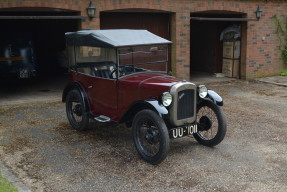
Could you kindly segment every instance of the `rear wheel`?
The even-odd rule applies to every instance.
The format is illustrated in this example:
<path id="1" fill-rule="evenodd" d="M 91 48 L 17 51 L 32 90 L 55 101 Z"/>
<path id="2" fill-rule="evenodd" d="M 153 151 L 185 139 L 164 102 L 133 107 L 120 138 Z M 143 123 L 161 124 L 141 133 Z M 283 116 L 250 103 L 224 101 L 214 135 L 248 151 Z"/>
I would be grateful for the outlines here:
<path id="1" fill-rule="evenodd" d="M 86 112 L 84 102 L 82 97 L 79 91 L 77 90 L 71 90 L 68 94 L 66 100 L 66 111 L 67 117 L 71 125 L 74 129 L 82 131 L 82 130 L 86 130 L 88 128 L 89 120 L 88 116 Z"/>
<path id="2" fill-rule="evenodd" d="M 133 139 L 137 150 L 142 159 L 149 163 L 154 164 L 158 164 L 163 161 L 166 157 L 169 149 L 169 137 L 167 128 L 164 122 L 154 111 L 146 109 L 141 111 L 137 113 L 134 119 L 132 124 L 133 132 Z"/>
<path id="3" fill-rule="evenodd" d="M 204 100 L 199 106 L 197 112 L 198 132 L 194 134 L 195 139 L 201 144 L 212 147 L 218 144 L 224 139 L 226 132 L 226 118 L 224 113 L 222 109 L 214 103 L 213 102 L 208 100 Z"/>

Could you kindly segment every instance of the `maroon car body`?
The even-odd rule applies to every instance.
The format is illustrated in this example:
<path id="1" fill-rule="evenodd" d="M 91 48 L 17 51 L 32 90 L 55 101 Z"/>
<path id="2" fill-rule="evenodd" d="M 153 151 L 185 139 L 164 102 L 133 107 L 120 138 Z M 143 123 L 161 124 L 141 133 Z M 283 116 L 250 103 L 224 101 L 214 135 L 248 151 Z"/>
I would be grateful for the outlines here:
<path id="1" fill-rule="evenodd" d="M 223 105 L 223 100 L 218 94 L 202 85 L 198 86 L 192 83 L 175 78 L 167 74 L 168 54 L 168 46 L 171 42 L 144 30 L 100 30 L 96 31 L 83 31 L 67 33 L 66 37 L 69 54 L 71 81 L 63 91 L 63 100 L 66 104 L 67 117 L 72 127 L 78 130 L 86 130 L 90 119 L 105 123 L 112 122 L 123 123 L 132 128 L 134 141 L 136 148 L 142 158 L 149 163 L 157 164 L 164 160 L 169 149 L 169 140 L 189 135 L 193 135 L 199 143 L 209 146 L 217 145 L 223 140 L 226 130 L 226 121 L 223 111 L 219 106 Z"/>
<path id="2" fill-rule="evenodd" d="M 152 99 L 158 100 L 158 98 L 162 93 L 170 90 L 171 86 L 175 84 L 180 81 L 174 77 L 165 74 L 157 73 L 149 73 L 139 74 L 118 79 L 119 80 L 111 79 L 103 79 L 98 77 L 94 77 L 88 76 L 84 74 L 79 74 L 75 71 L 70 71 L 71 75 L 74 82 L 78 82 L 79 84 L 84 90 L 87 95 L 89 102 L 89 108 L 92 116 L 104 115 L 108 117 L 113 121 L 117 122 L 122 120 L 125 114 L 132 105 L 137 103 L 137 101 Z"/>

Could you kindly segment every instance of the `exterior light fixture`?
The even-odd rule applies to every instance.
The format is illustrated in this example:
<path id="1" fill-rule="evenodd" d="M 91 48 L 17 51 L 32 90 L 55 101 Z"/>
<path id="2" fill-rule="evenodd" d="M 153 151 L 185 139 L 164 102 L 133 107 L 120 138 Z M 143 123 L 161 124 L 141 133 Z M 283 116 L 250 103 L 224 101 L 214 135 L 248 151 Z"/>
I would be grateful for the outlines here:
<path id="1" fill-rule="evenodd" d="M 262 14 L 262 9 L 258 6 L 256 11 L 255 12 L 257 20 L 259 20 L 261 18 Z"/>
<path id="2" fill-rule="evenodd" d="M 88 17 L 91 19 L 93 19 L 95 17 L 96 7 L 94 5 L 92 1 L 90 1 L 90 3 L 88 7 L 86 8 Z"/>

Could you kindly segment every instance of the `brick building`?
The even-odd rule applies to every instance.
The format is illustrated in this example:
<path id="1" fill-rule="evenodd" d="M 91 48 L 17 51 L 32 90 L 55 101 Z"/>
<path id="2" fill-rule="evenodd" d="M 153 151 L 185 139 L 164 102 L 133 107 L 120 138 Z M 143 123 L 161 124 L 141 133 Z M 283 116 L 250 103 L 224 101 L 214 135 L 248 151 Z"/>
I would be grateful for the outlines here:
<path id="1" fill-rule="evenodd" d="M 275 32 L 274 15 L 282 18 L 287 16 L 287 1 L 279 0 L 142 0 L 101 0 L 93 1 L 96 8 L 96 17 L 92 19 L 87 18 L 86 8 L 89 6 L 90 0 L 64 0 L 60 1 L 50 0 L 1 0 L 0 5 L 0 16 L 1 36 L 10 31 L 27 31 L 32 32 L 36 42 L 37 53 L 41 62 L 41 71 L 57 69 L 55 62 L 56 55 L 65 48 L 64 32 L 85 29 L 107 29 L 116 28 L 147 29 L 163 37 L 173 41 L 170 51 L 170 69 L 178 78 L 189 79 L 190 75 L 197 72 L 221 73 L 223 69 L 223 43 L 220 39 L 221 32 L 228 27 L 235 25 L 240 26 L 240 52 L 238 72 L 238 78 L 246 79 L 277 74 L 284 68 L 281 58 L 278 39 Z M 262 16 L 258 21 L 254 13 L 259 5 L 262 11 Z"/>

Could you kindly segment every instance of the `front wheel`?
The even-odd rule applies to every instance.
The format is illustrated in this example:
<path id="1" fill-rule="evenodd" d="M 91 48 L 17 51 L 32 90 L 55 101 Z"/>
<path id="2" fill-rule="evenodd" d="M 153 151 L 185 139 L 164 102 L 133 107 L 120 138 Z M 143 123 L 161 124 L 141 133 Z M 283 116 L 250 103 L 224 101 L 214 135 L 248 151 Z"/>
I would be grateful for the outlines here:
<path id="1" fill-rule="evenodd" d="M 133 132 L 133 138 L 135 146 L 138 152 L 142 159 L 149 163 L 154 164 L 158 164 L 163 161 L 166 157 L 169 150 L 169 137 L 167 128 L 163 120 L 154 111 L 146 109 L 141 111 L 137 113 L 133 120 L 132 126 Z"/>
<path id="2" fill-rule="evenodd" d="M 220 143 L 224 138 L 226 133 L 226 118 L 224 113 L 222 109 L 210 100 L 205 100 L 203 101 L 202 101 L 198 108 L 197 112 L 198 132 L 193 135 L 198 142 L 203 145 L 211 147 L 216 145 Z"/>

